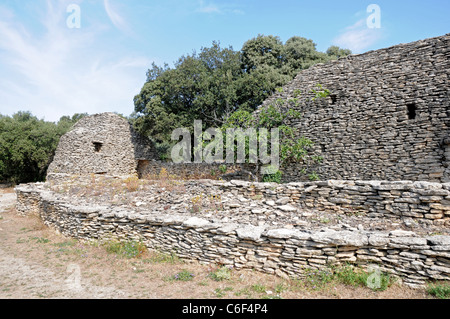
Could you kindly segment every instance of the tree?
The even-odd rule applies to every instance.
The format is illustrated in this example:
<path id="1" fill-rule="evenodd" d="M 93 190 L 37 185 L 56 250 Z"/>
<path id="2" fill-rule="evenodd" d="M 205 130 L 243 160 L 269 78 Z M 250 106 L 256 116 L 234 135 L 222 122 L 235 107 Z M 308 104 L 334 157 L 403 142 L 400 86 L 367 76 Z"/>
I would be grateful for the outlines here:
<path id="1" fill-rule="evenodd" d="M 337 46 L 331 46 L 326 50 L 327 55 L 334 59 L 335 59 L 347 56 L 351 54 L 351 50 L 347 49 L 343 49 Z"/>
<path id="2" fill-rule="evenodd" d="M 66 116 L 61 118 L 58 123 L 48 122 L 38 119 L 29 112 L 17 112 L 12 117 L 0 115 L 0 181 L 18 183 L 34 182 L 44 180 L 48 166 L 51 162 L 58 143 L 61 136 L 70 129 L 75 122 L 86 114 L 76 114 L 71 117 Z"/>
<path id="3" fill-rule="evenodd" d="M 250 73 L 254 70 L 261 66 L 269 66 L 277 69 L 281 68 L 283 64 L 284 46 L 280 38 L 272 35 L 267 36 L 259 35 L 257 37 L 245 42 L 242 48 L 241 53 L 242 67 L 246 73 Z"/>
<path id="4" fill-rule="evenodd" d="M 286 41 L 285 48 L 285 63 L 287 66 L 288 71 L 293 77 L 300 71 L 308 68 L 315 64 L 327 62 L 332 59 L 326 54 L 321 52 L 316 51 L 316 44 L 311 40 L 302 37 L 294 36 Z"/>
<path id="5" fill-rule="evenodd" d="M 174 128 L 185 126 L 192 126 L 193 120 L 201 118 L 206 126 L 221 122 L 226 117 L 237 109 L 236 81 L 241 75 L 239 53 L 229 48 L 222 49 L 219 43 L 213 42 L 212 48 L 202 48 L 200 54 L 194 53 L 180 58 L 173 69 L 167 67 L 161 68 L 155 65 L 147 73 L 148 80 L 139 94 L 134 98 L 135 112 L 132 117 L 134 124 L 138 131 L 158 142 L 162 143 L 170 141 L 170 135 Z"/>
<path id="6" fill-rule="evenodd" d="M 204 128 L 221 126 L 235 112 L 240 110 L 253 111 L 278 87 L 282 87 L 296 76 L 301 71 L 317 63 L 322 63 L 337 58 L 333 55 L 317 51 L 315 43 L 311 40 L 296 36 L 287 40 L 285 44 L 276 36 L 259 35 L 245 42 L 241 51 L 234 51 L 232 47 L 222 48 L 218 42 L 213 42 L 212 46 L 182 57 L 170 68 L 166 63 L 162 68 L 152 63 L 152 68 L 147 71 L 147 80 L 139 94 L 134 97 L 135 110 L 130 119 L 137 131 L 153 140 L 157 146 L 167 150 L 171 144 L 170 134 L 175 128 L 192 127 L 194 120 L 202 120 Z M 344 54 L 349 50 L 338 50 L 338 54 Z"/>
<path id="7" fill-rule="evenodd" d="M 239 155 L 238 148 L 244 147 L 244 154 L 245 162 L 253 164 L 255 168 L 253 172 L 247 172 L 256 180 L 261 180 L 267 182 L 276 182 L 280 183 L 282 179 L 282 170 L 288 163 L 299 162 L 303 163 L 302 173 L 307 174 L 307 168 L 310 163 L 316 163 L 322 160 L 320 157 L 316 156 L 310 152 L 313 142 L 307 138 L 299 135 L 295 128 L 290 125 L 292 121 L 301 117 L 301 113 L 296 110 L 299 106 L 299 99 L 296 97 L 287 100 L 279 98 L 272 103 L 261 108 L 255 114 L 242 109 L 232 114 L 221 127 L 222 138 L 225 142 L 225 149 L 229 148 L 233 148 L 234 160 L 236 161 Z M 270 163 L 264 162 L 269 154 L 273 155 L 276 151 L 277 161 L 277 171 L 273 171 L 269 174 L 260 175 L 260 167 L 264 165 L 273 165 L 272 160 Z M 266 152 L 262 152 L 260 143 L 257 153 L 251 146 L 251 141 L 253 138 L 255 144 L 261 141 L 261 132 L 269 134 L 265 137 L 268 143 Z M 317 90 L 314 90 L 315 96 L 311 100 L 313 103 L 316 99 L 325 98 L 331 94 L 329 90 L 317 84 Z M 236 138 L 231 138 L 227 139 L 228 130 L 234 130 L 238 128 L 243 132 L 249 129 L 252 129 L 245 134 L 235 134 Z M 277 134 L 275 145 L 271 142 L 272 134 Z"/>

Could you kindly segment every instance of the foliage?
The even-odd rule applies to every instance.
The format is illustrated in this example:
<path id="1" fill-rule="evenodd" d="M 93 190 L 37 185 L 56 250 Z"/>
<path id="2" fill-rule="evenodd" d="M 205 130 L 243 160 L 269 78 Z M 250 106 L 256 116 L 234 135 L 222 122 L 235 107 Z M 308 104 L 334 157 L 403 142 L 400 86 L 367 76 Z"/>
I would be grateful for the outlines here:
<path id="1" fill-rule="evenodd" d="M 227 166 L 225 165 L 221 165 L 220 164 L 219 169 L 222 174 L 225 174 L 227 171 Z"/>
<path id="2" fill-rule="evenodd" d="M 214 280 L 217 281 L 230 280 L 231 278 L 231 269 L 225 266 L 222 266 L 214 271 L 210 272 L 209 277 Z"/>
<path id="3" fill-rule="evenodd" d="M 105 248 L 108 253 L 113 253 L 126 258 L 138 258 L 144 255 L 147 251 L 147 247 L 143 243 L 132 240 L 122 241 L 110 240 L 104 244 Z"/>
<path id="4" fill-rule="evenodd" d="M 282 181 L 282 172 L 280 171 L 278 171 L 274 174 L 267 174 L 263 176 L 262 181 L 265 182 L 269 183 L 271 182 L 280 184 Z"/>
<path id="5" fill-rule="evenodd" d="M 347 56 L 351 54 L 352 53 L 351 50 L 346 49 L 342 49 L 337 46 L 332 46 L 328 48 L 326 52 L 328 56 L 339 58 Z"/>
<path id="6" fill-rule="evenodd" d="M 235 51 L 232 47 L 222 48 L 219 42 L 213 42 L 211 47 L 180 57 L 172 69 L 166 64 L 162 67 L 155 64 L 147 71 L 147 80 L 140 92 L 134 99 L 135 110 L 130 118 L 137 130 L 152 139 L 158 145 L 171 144 L 170 134 L 176 127 L 191 127 L 194 120 L 202 120 L 204 128 L 221 126 L 235 112 L 241 110 L 251 112 L 279 87 L 285 84 L 301 71 L 315 64 L 328 61 L 351 52 L 333 46 L 325 53 L 317 51 L 315 43 L 311 40 L 296 36 L 289 39 L 283 44 L 279 37 L 259 35 L 245 42 L 240 51 Z"/>
<path id="7" fill-rule="evenodd" d="M 194 276 L 195 275 L 187 270 L 182 270 L 182 271 L 174 275 L 170 278 L 170 280 L 185 281 L 191 281 L 193 278 Z"/>
<path id="8" fill-rule="evenodd" d="M 0 181 L 5 182 L 21 183 L 41 181 L 45 179 L 47 169 L 53 158 L 60 137 L 68 131 L 84 114 L 76 114 L 71 117 L 64 116 L 56 123 L 39 120 L 29 112 L 18 112 L 11 116 L 0 115 Z"/>
<path id="9" fill-rule="evenodd" d="M 275 102 L 263 107 L 255 114 L 246 110 L 239 110 L 233 113 L 221 127 L 225 142 L 226 140 L 227 129 L 240 128 L 243 130 L 251 129 L 255 129 L 256 139 L 260 141 L 260 132 L 262 128 L 268 132 L 267 141 L 271 140 L 272 129 L 279 129 L 279 170 L 272 174 L 267 174 L 262 177 L 262 182 L 272 182 L 281 183 L 282 177 L 282 169 L 287 163 L 294 162 L 303 162 L 306 166 L 308 162 L 319 163 L 323 158 L 309 153 L 313 143 L 310 139 L 298 135 L 291 123 L 301 118 L 301 113 L 295 109 L 299 107 L 299 102 L 297 98 L 287 100 L 281 99 L 274 100 Z M 241 143 L 245 142 L 245 159 L 247 163 L 250 162 L 251 149 L 250 146 L 250 136 L 240 137 L 245 140 Z M 316 93 L 316 97 L 312 99 L 326 97 L 331 92 L 318 84 L 319 91 Z M 224 146 L 234 148 L 235 158 L 238 153 L 239 142 L 232 141 L 233 145 L 227 145 L 226 141 Z M 309 179 L 316 180 L 320 179 L 317 174 L 314 172 L 309 175 Z M 260 164 L 259 160 L 256 164 L 256 169 L 253 175 L 258 175 Z M 267 154 L 271 154 L 273 145 L 269 142 Z M 301 172 L 306 173 L 305 168 Z M 297 92 L 296 95 L 301 94 Z M 257 158 L 260 160 L 261 156 Z"/>
<path id="10" fill-rule="evenodd" d="M 310 268 L 305 268 L 305 278 L 301 280 L 300 284 L 315 290 L 323 289 L 328 285 L 332 283 L 337 283 L 357 287 L 359 286 L 364 287 L 368 287 L 373 290 L 379 291 L 383 291 L 393 284 L 394 280 L 390 275 L 380 271 L 377 275 L 379 276 L 379 287 L 375 287 L 371 288 L 369 285 L 370 278 L 375 272 L 368 272 L 358 267 L 353 266 L 349 264 L 339 266 L 331 266 L 321 270 Z"/>
<path id="11" fill-rule="evenodd" d="M 165 253 L 157 250 L 152 252 L 151 251 L 149 258 L 146 259 L 145 262 L 150 263 L 163 263 L 174 264 L 181 263 L 181 261 L 174 251 L 173 251 L 169 254 L 170 253 Z"/>
<path id="12" fill-rule="evenodd" d="M 368 272 L 358 268 L 356 268 L 348 264 L 335 269 L 334 270 L 334 276 L 338 282 L 348 285 L 357 286 L 368 286 L 369 277 L 375 273 L 371 272 Z M 379 281 L 380 286 L 372 288 L 374 290 L 384 291 L 390 286 L 391 286 L 394 280 L 389 274 L 384 273 L 380 271 L 378 275 L 379 275 L 380 283 Z"/>
<path id="13" fill-rule="evenodd" d="M 450 297 L 450 284 L 446 283 L 439 284 L 435 283 L 437 284 L 429 284 L 427 288 L 427 293 L 440 299 L 449 299 Z"/>
<path id="14" fill-rule="evenodd" d="M 330 95 L 330 91 L 328 89 L 324 89 L 322 85 L 320 84 L 316 84 L 317 90 L 313 89 L 311 90 L 315 95 L 312 100 L 315 100 L 321 98 L 325 98 Z"/>

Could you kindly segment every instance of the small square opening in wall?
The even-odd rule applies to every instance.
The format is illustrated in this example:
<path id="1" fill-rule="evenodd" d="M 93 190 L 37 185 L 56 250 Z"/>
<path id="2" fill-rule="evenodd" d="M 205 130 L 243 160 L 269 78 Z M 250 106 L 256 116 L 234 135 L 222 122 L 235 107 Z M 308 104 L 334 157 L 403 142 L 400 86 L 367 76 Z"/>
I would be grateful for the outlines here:
<path id="1" fill-rule="evenodd" d="M 103 144 L 104 143 L 97 142 L 93 142 L 95 152 L 100 152 L 102 148 Z"/>
<path id="2" fill-rule="evenodd" d="M 335 105 L 337 102 L 337 96 L 333 94 L 331 95 L 330 96 L 332 104 L 333 105 Z"/>
<path id="3" fill-rule="evenodd" d="M 408 119 L 412 120 L 416 118 L 417 112 L 416 104 L 414 103 L 410 103 L 412 104 L 407 104 L 407 109 Z"/>

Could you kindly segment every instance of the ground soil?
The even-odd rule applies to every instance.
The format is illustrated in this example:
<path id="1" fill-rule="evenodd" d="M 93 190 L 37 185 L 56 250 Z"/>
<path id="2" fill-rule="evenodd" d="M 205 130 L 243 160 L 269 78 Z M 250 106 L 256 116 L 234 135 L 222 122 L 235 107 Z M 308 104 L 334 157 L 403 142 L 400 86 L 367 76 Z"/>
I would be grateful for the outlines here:
<path id="1" fill-rule="evenodd" d="M 230 280 L 216 281 L 209 276 L 217 265 L 201 265 L 195 262 L 176 260 L 158 260 L 149 252 L 138 258 L 125 258 L 113 253 L 108 253 L 103 246 L 78 241 L 61 235 L 44 225 L 38 216 L 20 217 L 15 210 L 15 195 L 12 188 L 1 188 L 0 193 L 0 299 L 186 299 L 236 299 L 280 298 L 285 299 L 425 299 L 433 298 L 423 289 L 413 289 L 396 284 L 383 291 L 373 291 L 366 287 L 356 287 L 333 283 L 317 288 L 304 284 L 298 280 L 290 280 L 249 270 L 232 270 Z M 194 275 L 191 281 L 176 281 L 173 276 L 185 270 Z"/>

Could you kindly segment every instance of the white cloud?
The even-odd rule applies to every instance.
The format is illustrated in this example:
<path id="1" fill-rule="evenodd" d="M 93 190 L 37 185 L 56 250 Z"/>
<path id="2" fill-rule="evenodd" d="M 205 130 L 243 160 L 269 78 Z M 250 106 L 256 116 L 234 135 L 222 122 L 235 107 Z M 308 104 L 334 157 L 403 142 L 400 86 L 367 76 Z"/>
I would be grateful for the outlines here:
<path id="1" fill-rule="evenodd" d="M 343 48 L 351 49 L 353 53 L 363 53 L 367 49 L 374 45 L 382 38 L 383 34 L 383 28 L 368 28 L 365 17 L 364 19 L 359 20 L 354 24 L 346 28 L 340 35 L 333 39 L 333 44 Z"/>
<path id="2" fill-rule="evenodd" d="M 152 63 L 149 59 L 130 53 L 123 55 L 116 54 L 112 44 L 103 42 L 99 30 L 83 26 L 79 29 L 70 29 L 65 26 L 66 8 L 62 2 L 54 6 L 48 0 L 45 15 L 38 20 L 44 27 L 44 31 L 40 34 L 30 27 L 28 28 L 4 8 L 0 10 L 0 113 L 9 115 L 15 112 L 28 110 L 40 118 L 56 121 L 63 115 L 86 112 L 91 114 L 101 112 L 114 111 L 128 115 L 133 111 L 133 98 L 139 91 L 145 80 L 145 70 Z"/>
<path id="3" fill-rule="evenodd" d="M 217 6 L 213 5 L 207 5 L 209 6 L 205 6 L 198 9 L 199 12 L 206 13 L 221 13 L 221 11 Z"/>
<path id="4" fill-rule="evenodd" d="M 213 2 L 210 2 L 207 4 L 202 0 L 199 1 L 199 6 L 196 11 L 197 12 L 209 14 L 226 14 L 230 13 L 238 15 L 242 15 L 246 13 L 244 11 L 240 9 L 236 9 L 234 5 L 232 4 L 219 5 Z"/>
<path id="5" fill-rule="evenodd" d="M 104 7 L 107 14 L 109 18 L 115 27 L 119 30 L 130 35 L 131 31 L 128 25 L 123 17 L 118 13 L 116 7 L 115 9 L 113 5 L 111 5 L 110 0 L 104 0 Z"/>

